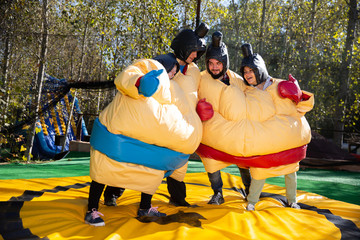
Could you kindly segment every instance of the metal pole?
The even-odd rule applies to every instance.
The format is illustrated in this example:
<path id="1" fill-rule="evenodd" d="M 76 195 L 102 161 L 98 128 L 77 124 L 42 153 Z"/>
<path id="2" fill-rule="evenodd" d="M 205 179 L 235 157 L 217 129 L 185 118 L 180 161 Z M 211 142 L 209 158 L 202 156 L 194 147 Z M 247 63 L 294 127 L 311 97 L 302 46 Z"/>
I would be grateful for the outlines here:
<path id="1" fill-rule="evenodd" d="M 68 141 L 66 141 L 69 130 L 71 123 L 71 121 L 73 113 L 74 106 L 76 97 L 77 97 L 77 91 L 76 89 L 71 103 L 71 107 L 70 112 L 68 118 L 68 120 L 65 133 L 65 138 L 63 143 L 62 144 L 62 148 L 61 152 L 64 152 L 64 147 L 65 149 L 66 143 Z"/>

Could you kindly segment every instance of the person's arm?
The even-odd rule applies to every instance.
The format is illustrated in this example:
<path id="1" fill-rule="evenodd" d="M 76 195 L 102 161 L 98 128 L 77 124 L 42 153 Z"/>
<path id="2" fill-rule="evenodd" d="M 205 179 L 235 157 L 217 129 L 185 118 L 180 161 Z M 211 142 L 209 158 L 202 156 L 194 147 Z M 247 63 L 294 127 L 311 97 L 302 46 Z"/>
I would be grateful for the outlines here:
<path id="1" fill-rule="evenodd" d="M 117 90 L 118 90 L 125 95 L 129 96 L 136 99 L 140 97 L 140 95 L 138 89 L 136 85 L 137 81 L 143 76 L 146 74 L 145 70 L 134 64 L 129 66 L 124 70 L 116 77 L 114 82 L 116 86 Z"/>
<path id="2" fill-rule="evenodd" d="M 208 102 L 207 102 L 205 98 L 199 100 L 197 105 L 196 107 L 196 111 L 199 116 L 201 120 L 202 121 L 206 121 L 212 118 L 214 114 L 214 111 L 211 104 Z"/>
<path id="3" fill-rule="evenodd" d="M 292 100 L 297 106 L 297 110 L 302 113 L 304 113 L 304 114 L 312 109 L 314 104 L 314 95 L 311 93 L 301 90 L 296 79 L 290 74 L 289 76 L 289 80 L 287 81 L 283 81 L 278 84 L 278 91 L 280 96 L 284 98 L 288 98 Z"/>
<path id="4" fill-rule="evenodd" d="M 311 93 L 303 90 L 302 91 L 303 100 L 298 103 L 296 107 L 297 107 L 298 112 L 304 114 L 308 112 L 313 109 L 314 103 L 315 102 L 314 98 L 314 94 Z"/>
<path id="5" fill-rule="evenodd" d="M 124 94 L 128 96 L 136 99 L 140 97 L 140 95 L 147 97 L 151 96 L 155 93 L 158 88 L 160 82 L 159 80 L 159 76 L 163 71 L 163 69 L 155 70 L 150 66 L 149 61 L 144 59 L 136 62 L 129 66 L 124 70 L 116 77 L 114 82 L 118 90 Z"/>
<path id="6" fill-rule="evenodd" d="M 139 94 L 140 94 L 146 97 L 151 97 L 156 91 L 158 89 L 159 83 L 160 82 L 158 77 L 163 71 L 163 69 L 159 69 L 161 70 L 153 70 L 147 73 L 143 76 L 139 78 L 135 84 L 135 85 L 138 89 Z"/>

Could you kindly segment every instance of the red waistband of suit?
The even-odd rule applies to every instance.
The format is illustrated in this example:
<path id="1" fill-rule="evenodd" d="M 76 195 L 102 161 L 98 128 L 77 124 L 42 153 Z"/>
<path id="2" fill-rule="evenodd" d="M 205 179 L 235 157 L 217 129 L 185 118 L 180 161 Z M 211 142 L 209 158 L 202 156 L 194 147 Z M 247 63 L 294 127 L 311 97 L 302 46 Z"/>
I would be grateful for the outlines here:
<path id="1" fill-rule="evenodd" d="M 196 152 L 200 157 L 204 157 L 209 158 L 216 160 L 235 164 L 243 168 L 255 167 L 262 168 L 267 168 L 290 164 L 298 162 L 305 158 L 306 156 L 307 145 L 305 145 L 295 148 L 276 153 L 264 155 L 250 156 L 249 157 L 235 156 L 218 150 L 201 143 Z"/>

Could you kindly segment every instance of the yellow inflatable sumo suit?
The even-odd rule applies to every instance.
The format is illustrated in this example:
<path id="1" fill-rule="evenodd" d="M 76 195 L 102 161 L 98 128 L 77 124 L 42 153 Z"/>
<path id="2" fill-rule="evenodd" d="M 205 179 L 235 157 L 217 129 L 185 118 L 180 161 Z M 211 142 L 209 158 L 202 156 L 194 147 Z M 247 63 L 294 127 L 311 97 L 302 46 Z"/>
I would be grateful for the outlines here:
<path id="1" fill-rule="evenodd" d="M 191 106 L 191 108 L 194 112 L 198 99 L 198 93 L 197 91 L 199 87 L 200 79 L 200 71 L 198 67 L 195 63 L 194 64 L 193 62 L 185 66 L 187 69 L 183 72 L 179 71 L 175 76 L 173 80 L 174 81 L 183 89 L 185 89 L 188 91 L 185 91 L 186 96 L 187 100 Z M 187 164 L 188 166 L 187 162 L 185 165 L 180 168 L 175 170 L 170 176 L 172 178 L 178 181 L 183 181 L 187 170 Z M 199 118 L 196 113 L 196 115 L 200 122 L 200 126 L 196 126 L 201 128 L 200 130 L 202 136 L 202 129 L 201 122 Z M 178 101 L 178 104 L 182 104 L 181 101 Z M 194 153 L 196 149 L 195 147 L 195 150 L 191 153 Z M 178 58 L 177 61 L 179 61 Z"/>
<path id="2" fill-rule="evenodd" d="M 135 62 L 124 70 L 115 80 L 115 84 L 118 91 L 114 99 L 101 113 L 99 117 L 100 123 L 112 134 L 120 135 L 147 144 L 151 147 L 155 146 L 187 155 L 193 153 L 201 142 L 202 128 L 201 122 L 195 110 L 197 95 L 196 90 L 198 86 L 198 81 L 188 81 L 187 77 L 179 72 L 170 82 L 165 70 L 159 77 L 159 86 L 156 92 L 150 98 L 140 95 L 135 85 L 138 79 L 153 70 L 165 69 L 157 60 L 143 59 Z M 92 148 L 90 163 L 90 177 L 97 182 L 112 186 L 139 191 L 153 195 L 164 177 L 166 170 L 161 170 L 146 166 L 149 162 L 156 165 L 157 158 L 143 159 L 144 164 L 138 164 L 131 161 L 135 153 L 128 152 L 122 161 L 115 160 L 103 153 Z M 189 64 L 189 71 L 199 71 L 196 65 Z M 103 143 L 112 146 L 113 142 Z"/>
<path id="3" fill-rule="evenodd" d="M 170 47 L 174 50 L 174 54 L 176 57 L 179 64 L 180 70 L 175 79 L 180 85 L 187 89 L 192 89 L 188 93 L 187 97 L 194 105 L 194 110 L 197 103 L 197 93 L 200 76 L 200 72 L 197 66 L 194 62 L 202 56 L 206 49 L 206 42 L 204 38 L 209 29 L 205 23 L 201 23 L 194 31 L 191 29 L 185 29 L 180 31 L 173 40 Z M 169 203 L 176 206 L 189 206 L 190 204 L 185 200 L 186 196 L 186 186 L 183 181 L 187 170 L 187 163 L 184 166 L 174 171 L 172 175 L 166 178 L 167 185 L 170 196 Z"/>
<path id="4" fill-rule="evenodd" d="M 273 83 L 264 91 L 245 84 L 241 76 L 228 69 L 226 73 L 230 79 L 229 87 L 218 80 L 214 80 L 207 71 L 201 72 L 201 80 L 199 88 L 199 98 L 206 98 L 206 101 L 212 104 L 214 111 L 214 115 L 210 120 L 203 122 L 203 134 L 202 143 L 197 152 L 202 158 L 206 171 L 212 173 L 234 163 L 242 167 L 251 167 L 251 173 L 253 178 L 258 179 L 263 179 L 271 176 L 282 175 L 293 172 L 298 170 L 298 163 L 301 159 L 292 164 L 277 163 L 275 167 L 270 167 L 264 161 L 264 166 L 252 165 L 251 161 L 252 157 L 265 156 L 272 156 L 280 152 L 287 150 L 303 148 L 311 139 L 311 128 L 303 115 L 313 108 L 314 98 L 313 94 L 304 91 L 310 98 L 295 105 L 290 99 L 280 97 L 277 89 L 278 83 L 284 80 L 276 79 L 270 79 Z M 219 158 L 215 157 L 216 154 L 205 154 L 210 149 L 205 147 L 210 147 L 212 151 L 221 153 L 223 157 Z M 233 158 L 234 156 L 235 161 L 229 161 L 225 158 Z M 237 164 L 236 158 L 241 159 Z M 242 161 L 249 159 L 246 163 Z"/>

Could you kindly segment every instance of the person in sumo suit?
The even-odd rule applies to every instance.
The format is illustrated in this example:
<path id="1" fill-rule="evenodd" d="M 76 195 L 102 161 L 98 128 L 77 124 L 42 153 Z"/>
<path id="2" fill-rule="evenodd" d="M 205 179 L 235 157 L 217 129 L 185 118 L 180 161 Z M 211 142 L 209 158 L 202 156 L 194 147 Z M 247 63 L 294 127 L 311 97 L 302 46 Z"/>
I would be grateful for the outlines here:
<path id="1" fill-rule="evenodd" d="M 204 38 L 210 28 L 205 23 L 201 23 L 195 30 L 187 29 L 181 30 L 172 41 L 171 46 L 180 66 L 180 70 L 173 79 L 183 88 L 190 89 L 187 92 L 187 98 L 192 104 L 194 110 L 196 109 L 198 102 L 198 95 L 197 93 L 200 81 L 200 71 L 196 63 L 196 61 L 206 52 L 206 43 Z M 183 180 L 187 170 L 187 163 L 182 168 L 176 169 L 173 174 L 167 177 L 167 186 L 170 196 L 170 204 L 177 206 L 191 206 L 186 200 L 186 186 Z"/>
<path id="2" fill-rule="evenodd" d="M 272 94 L 274 101 L 278 101 L 277 108 L 285 114 L 290 114 L 292 111 L 297 110 L 298 114 L 303 116 L 308 111 L 312 109 L 314 102 L 314 98 L 312 94 L 301 91 L 301 90 L 296 79 L 289 75 L 289 80 L 285 81 L 273 78 L 268 74 L 265 63 L 261 56 L 253 52 L 250 44 L 244 44 L 241 46 L 244 57 L 242 61 L 240 71 L 242 76 L 249 88 L 262 91 L 277 92 L 277 94 Z M 265 182 L 266 178 L 282 175 L 285 175 L 285 180 L 287 203 L 290 208 L 301 209 L 296 199 L 297 179 L 296 173 L 299 168 L 299 162 L 296 163 L 272 168 L 251 168 L 251 172 L 254 177 L 251 182 L 249 194 L 247 198 L 248 204 L 246 209 L 250 211 L 255 210 L 255 205 L 259 200 L 260 195 Z M 310 130 L 309 128 L 306 131 L 308 135 Z M 304 117 L 302 121 L 307 121 Z M 287 157 L 292 158 L 291 154 Z M 287 139 L 285 140 L 292 141 L 291 139 Z"/>
<path id="3" fill-rule="evenodd" d="M 245 56 L 241 66 L 241 76 L 229 70 L 225 73 L 229 76 L 229 86 L 218 79 L 214 79 L 208 71 L 203 71 L 198 93 L 200 99 L 206 98 L 201 105 L 199 100 L 197 113 L 202 117 L 203 113 L 208 117 L 203 118 L 203 135 L 201 143 L 196 151 L 201 158 L 208 172 L 214 172 L 230 164 L 235 164 L 241 168 L 250 168 L 251 182 L 246 199 L 248 203 L 248 210 L 254 210 L 255 204 L 258 200 L 266 178 L 281 175 L 289 175 L 286 179 L 288 191 L 288 205 L 294 208 L 298 207 L 296 200 L 296 172 L 299 167 L 299 161 L 305 158 L 307 146 L 311 139 L 311 129 L 304 115 L 314 107 L 314 95 L 300 89 L 291 75 L 289 81 L 272 78 L 267 72 L 263 59 L 257 54 L 252 54 L 252 47 L 248 44 L 244 44 L 243 49 Z M 208 64 L 209 69 L 214 67 L 209 64 L 220 64 L 214 60 Z M 218 203 L 223 202 L 220 194 L 217 194 L 219 199 Z M 213 115 L 206 113 L 213 107 Z"/>
<path id="4" fill-rule="evenodd" d="M 198 102 L 198 97 L 197 92 L 200 80 L 200 71 L 196 63 L 196 62 L 205 52 L 206 48 L 205 37 L 209 29 L 209 28 L 205 23 L 201 23 L 195 30 L 189 29 L 181 30 L 173 39 L 170 47 L 172 49 L 180 68 L 172 80 L 178 84 L 182 89 L 186 89 L 185 94 L 187 101 L 189 101 L 195 111 Z M 166 178 L 167 186 L 170 195 L 170 199 L 169 203 L 176 206 L 191 206 L 185 199 L 186 197 L 186 186 L 183 180 L 187 170 L 187 162 L 181 168 L 174 170 L 172 174 Z M 108 186 L 104 193 L 104 203 L 108 206 L 116 206 L 116 201 L 118 197 L 120 197 L 124 189 Z"/>
<path id="5" fill-rule="evenodd" d="M 194 102 L 188 97 L 193 90 L 191 86 L 178 84 L 175 79 L 180 67 L 173 53 L 164 55 L 157 56 L 153 59 L 145 59 L 137 60 L 118 75 L 115 80 L 115 84 L 118 91 L 114 99 L 100 114 L 94 123 L 90 141 L 91 146 L 90 157 L 90 176 L 92 180 L 89 193 L 88 204 L 88 210 L 85 215 L 85 223 L 95 226 L 104 226 L 105 224 L 102 214 L 98 211 L 100 198 L 105 185 L 113 187 L 113 192 L 129 189 L 141 192 L 141 202 L 136 216 L 150 216 L 161 217 L 167 215 L 151 205 L 151 200 L 163 178 L 171 175 L 176 170 L 186 165 L 189 157 L 196 149 L 201 140 L 202 132 L 201 121 L 195 110 Z"/>
<path id="6" fill-rule="evenodd" d="M 217 31 L 212 34 L 212 42 L 207 48 L 205 55 L 206 70 L 201 73 L 202 79 L 209 81 L 213 81 L 218 83 L 217 89 L 223 89 L 230 88 L 234 82 L 235 77 L 236 79 L 241 77 L 229 69 L 229 60 L 227 48 L 225 44 L 222 40 L 223 36 L 221 32 Z M 230 163 L 200 156 L 208 175 L 211 185 L 211 187 L 214 193 L 208 203 L 218 205 L 224 203 L 224 199 L 222 189 L 223 183 L 220 170 L 230 165 Z M 245 190 L 242 189 L 242 193 L 245 198 L 248 193 L 251 181 L 251 178 L 249 168 L 243 168 L 243 166 L 238 166 L 239 168 L 242 181 L 245 187 Z M 209 107 L 205 97 L 199 101 L 198 107 L 200 118 L 204 121 L 208 120 L 211 115 L 211 109 L 210 112 L 210 116 L 208 116 Z M 223 139 L 219 137 L 218 141 L 223 141 Z M 226 115 L 230 113 L 224 112 L 222 113 Z"/>

